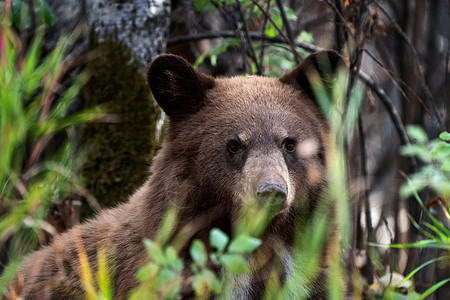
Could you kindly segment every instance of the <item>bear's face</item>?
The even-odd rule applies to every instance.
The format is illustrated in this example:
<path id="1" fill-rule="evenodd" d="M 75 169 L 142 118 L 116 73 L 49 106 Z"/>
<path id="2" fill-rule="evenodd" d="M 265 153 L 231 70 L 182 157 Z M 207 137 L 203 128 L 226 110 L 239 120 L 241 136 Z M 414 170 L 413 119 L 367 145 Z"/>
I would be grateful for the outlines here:
<path id="1" fill-rule="evenodd" d="M 150 87 L 156 100 L 169 117 L 169 122 L 165 145 L 166 151 L 179 167 L 179 176 L 184 176 L 202 196 L 188 201 L 204 201 L 193 205 L 198 207 L 211 208 L 219 202 L 223 209 L 237 210 L 245 202 L 255 201 L 262 205 L 274 205 L 278 214 L 287 213 L 291 207 L 316 200 L 326 180 L 326 153 L 328 137 L 328 126 L 326 121 L 315 102 L 305 73 L 312 68 L 317 68 L 317 57 L 307 59 L 297 69 L 279 79 L 254 76 L 216 79 L 195 71 L 184 59 L 171 55 L 164 55 L 157 58 L 150 66 L 148 74 Z"/>

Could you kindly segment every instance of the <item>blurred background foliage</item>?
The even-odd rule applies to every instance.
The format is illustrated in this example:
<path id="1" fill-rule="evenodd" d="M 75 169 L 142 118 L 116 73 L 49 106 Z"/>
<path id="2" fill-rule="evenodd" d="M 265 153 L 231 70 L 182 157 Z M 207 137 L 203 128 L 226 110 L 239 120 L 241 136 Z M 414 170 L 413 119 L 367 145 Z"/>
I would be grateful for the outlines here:
<path id="1" fill-rule="evenodd" d="M 96 54 L 97 58 L 87 63 L 87 70 L 92 75 L 84 90 L 84 105 L 86 109 L 102 105 L 108 114 L 117 116 L 117 121 L 113 123 L 94 123 L 86 124 L 81 128 L 80 137 L 80 145 L 87 150 L 88 158 L 82 168 L 83 183 L 102 205 L 111 207 L 126 200 L 137 188 L 141 186 L 149 175 L 149 168 L 152 158 L 159 146 L 159 141 L 157 137 L 156 126 L 160 112 L 159 107 L 153 104 L 146 79 L 139 72 L 139 65 L 133 58 L 128 48 L 118 41 L 110 38 L 100 43 L 92 32 L 89 45 Z M 89 210 L 84 210 L 83 216 L 89 216 Z"/>

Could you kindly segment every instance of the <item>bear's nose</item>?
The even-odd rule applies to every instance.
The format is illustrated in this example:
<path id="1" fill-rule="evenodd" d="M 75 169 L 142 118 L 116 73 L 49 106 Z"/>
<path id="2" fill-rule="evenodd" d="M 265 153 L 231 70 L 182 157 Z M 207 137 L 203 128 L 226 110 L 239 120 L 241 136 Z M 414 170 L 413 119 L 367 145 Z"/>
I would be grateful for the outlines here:
<path id="1" fill-rule="evenodd" d="M 283 185 L 276 183 L 262 183 L 257 189 L 257 197 L 258 201 L 262 204 L 269 204 L 275 206 L 280 206 L 286 201 L 287 197 L 287 189 Z"/>

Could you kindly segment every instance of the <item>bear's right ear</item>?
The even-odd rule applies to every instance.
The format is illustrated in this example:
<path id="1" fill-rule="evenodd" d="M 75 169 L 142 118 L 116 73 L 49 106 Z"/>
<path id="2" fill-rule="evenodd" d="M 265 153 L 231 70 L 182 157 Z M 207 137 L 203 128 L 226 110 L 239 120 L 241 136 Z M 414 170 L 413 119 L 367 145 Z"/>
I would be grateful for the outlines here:
<path id="1" fill-rule="evenodd" d="M 330 97 L 332 88 L 336 81 L 336 72 L 341 68 L 347 69 L 344 59 L 338 52 L 331 50 L 324 50 L 311 54 L 307 57 L 292 71 L 279 78 L 281 82 L 291 85 L 302 90 L 313 100 L 317 103 L 317 101 L 313 86 L 316 84 L 322 84 L 325 91 Z"/>
<path id="2" fill-rule="evenodd" d="M 214 84 L 214 78 L 197 71 L 183 58 L 179 56 L 170 54 L 164 54 L 155 58 L 150 64 L 147 71 L 147 79 L 154 98 L 171 120 L 181 119 L 185 116 L 196 112 L 204 105 L 204 101 L 207 90 L 213 88 Z"/>

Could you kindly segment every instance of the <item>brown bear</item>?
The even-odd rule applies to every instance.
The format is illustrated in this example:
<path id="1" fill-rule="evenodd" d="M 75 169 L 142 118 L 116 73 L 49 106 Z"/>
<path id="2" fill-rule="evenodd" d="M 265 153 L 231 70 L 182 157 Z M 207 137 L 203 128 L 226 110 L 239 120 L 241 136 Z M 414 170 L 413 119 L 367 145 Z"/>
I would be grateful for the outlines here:
<path id="1" fill-rule="evenodd" d="M 259 299 L 263 295 L 273 256 L 280 252 L 290 254 L 298 218 L 307 218 L 316 205 L 320 194 L 326 183 L 326 156 L 328 148 L 329 128 L 327 121 L 316 102 L 309 78 L 319 76 L 327 86 L 332 83 L 333 73 L 341 59 L 335 51 L 322 51 L 309 56 L 294 70 L 279 79 L 253 76 L 216 79 L 197 71 L 183 58 L 168 54 L 157 57 L 150 65 L 148 71 L 148 82 L 155 99 L 167 115 L 168 120 L 163 147 L 154 159 L 150 178 L 125 204 L 103 212 L 96 218 L 57 237 L 53 243 L 32 254 L 27 258 L 6 297 L 19 294 L 26 299 L 84 299 L 85 293 L 80 282 L 80 249 L 84 249 L 92 269 L 96 269 L 98 248 L 103 247 L 114 257 L 114 299 L 125 299 L 138 282 L 135 278 L 137 271 L 149 260 L 143 242 L 144 238 L 154 239 L 166 210 L 171 204 L 178 209 L 177 230 L 188 225 L 194 232 L 191 239 L 199 238 L 207 244 L 209 231 L 216 227 L 231 235 L 239 211 L 248 198 L 264 204 L 269 200 L 276 210 L 262 238 L 264 244 L 254 253 L 255 258 L 262 253 L 266 263 L 254 269 L 251 276 L 237 284 L 229 298 L 242 299 Z M 189 241 L 179 254 L 188 262 Z M 283 272 L 286 277 L 291 263 L 288 254 Z M 188 287 L 183 290 L 182 298 L 194 297 Z"/>

